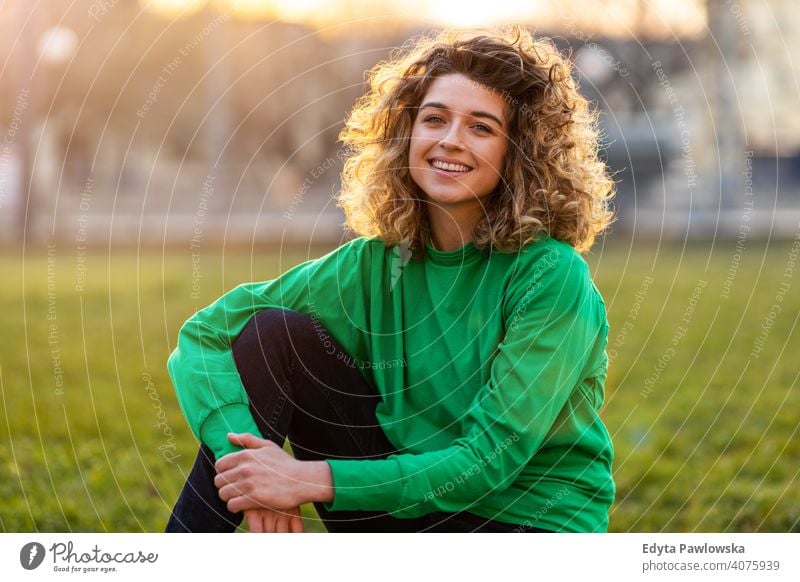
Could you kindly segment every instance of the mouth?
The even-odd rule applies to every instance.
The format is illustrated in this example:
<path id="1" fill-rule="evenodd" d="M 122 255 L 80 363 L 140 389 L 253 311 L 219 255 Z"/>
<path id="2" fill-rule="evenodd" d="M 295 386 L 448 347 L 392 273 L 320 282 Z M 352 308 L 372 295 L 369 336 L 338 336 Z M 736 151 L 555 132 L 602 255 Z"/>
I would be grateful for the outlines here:
<path id="1" fill-rule="evenodd" d="M 434 158 L 428 160 L 429 165 L 439 174 L 449 176 L 460 176 L 472 171 L 473 168 L 464 164 L 458 163 L 450 163 Z"/>

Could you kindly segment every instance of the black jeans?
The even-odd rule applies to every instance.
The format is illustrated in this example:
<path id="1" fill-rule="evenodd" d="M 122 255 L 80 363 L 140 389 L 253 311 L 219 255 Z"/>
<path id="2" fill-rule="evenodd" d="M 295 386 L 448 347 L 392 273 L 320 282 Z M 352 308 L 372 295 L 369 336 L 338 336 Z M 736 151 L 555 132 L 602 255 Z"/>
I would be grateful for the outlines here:
<path id="1" fill-rule="evenodd" d="M 375 408 L 382 398 L 354 365 L 352 361 L 319 321 L 300 313 L 278 309 L 268 309 L 257 312 L 233 344 L 233 357 L 249 399 L 251 412 L 263 437 L 283 446 L 288 436 L 295 458 L 302 460 L 323 460 L 329 458 L 360 459 L 382 459 L 397 451 L 385 435 L 375 416 Z M 544 530 L 491 520 L 466 512 L 454 513 L 437 512 L 410 519 L 396 518 L 385 512 L 363 511 L 327 511 L 321 503 L 315 503 L 316 510 L 329 532 L 532 532 Z M 213 480 L 216 474 L 213 454 L 207 446 L 202 445 L 166 527 L 166 532 L 233 532 L 243 520 L 243 513 L 231 513 L 219 496 Z"/>

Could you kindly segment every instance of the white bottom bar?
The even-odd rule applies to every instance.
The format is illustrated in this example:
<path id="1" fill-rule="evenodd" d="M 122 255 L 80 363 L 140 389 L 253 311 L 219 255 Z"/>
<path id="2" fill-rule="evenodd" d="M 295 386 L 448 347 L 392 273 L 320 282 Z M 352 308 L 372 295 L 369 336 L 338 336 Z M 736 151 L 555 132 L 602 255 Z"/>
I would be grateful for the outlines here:
<path id="1" fill-rule="evenodd" d="M 127 580 L 187 580 L 189 576 L 204 580 L 320 580 L 423 582 L 434 580 L 539 580 L 551 577 L 558 580 L 605 579 L 616 581 L 637 580 L 740 580 L 800 581 L 800 536 L 789 534 L 326 534 L 183 534 L 109 534 L 82 533 L 76 534 L 0 534 L 0 570 L 3 580 L 62 580 L 66 579 Z"/>

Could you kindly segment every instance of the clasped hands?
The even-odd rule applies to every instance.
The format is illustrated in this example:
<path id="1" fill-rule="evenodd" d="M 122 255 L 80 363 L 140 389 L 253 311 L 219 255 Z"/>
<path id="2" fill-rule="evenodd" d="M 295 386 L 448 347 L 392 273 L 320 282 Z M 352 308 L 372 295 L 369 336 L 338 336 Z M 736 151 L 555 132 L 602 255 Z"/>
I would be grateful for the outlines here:
<path id="1" fill-rule="evenodd" d="M 299 505 L 312 501 L 328 501 L 333 499 L 332 477 L 326 461 L 313 462 L 296 460 L 274 442 L 248 434 L 228 433 L 229 442 L 245 449 L 222 457 L 215 463 L 217 474 L 214 481 L 221 499 L 226 502 L 228 510 L 235 513 L 243 510 L 251 532 L 303 532 L 303 527 Z"/>

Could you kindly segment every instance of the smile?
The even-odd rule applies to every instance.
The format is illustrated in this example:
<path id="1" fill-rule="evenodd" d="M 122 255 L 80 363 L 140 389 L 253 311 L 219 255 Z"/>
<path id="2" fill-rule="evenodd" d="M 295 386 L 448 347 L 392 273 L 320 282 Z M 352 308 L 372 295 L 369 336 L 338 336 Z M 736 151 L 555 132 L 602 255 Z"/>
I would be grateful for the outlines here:
<path id="1" fill-rule="evenodd" d="M 430 165 L 435 169 L 443 171 L 452 174 L 461 174 L 466 173 L 472 170 L 472 168 L 463 164 L 455 163 L 449 163 L 434 159 L 429 160 Z"/>

